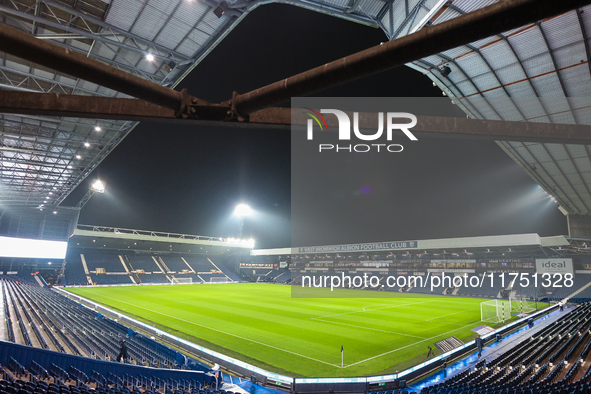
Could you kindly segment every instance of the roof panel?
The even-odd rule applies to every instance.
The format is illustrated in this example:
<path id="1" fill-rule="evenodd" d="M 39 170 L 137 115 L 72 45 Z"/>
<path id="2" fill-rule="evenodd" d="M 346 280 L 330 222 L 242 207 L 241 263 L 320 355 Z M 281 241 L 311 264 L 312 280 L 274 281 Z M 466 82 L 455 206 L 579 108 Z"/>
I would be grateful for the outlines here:
<path id="1" fill-rule="evenodd" d="M 153 8 L 158 10 L 167 15 L 171 15 L 180 4 L 184 0 L 149 0 L 148 5 Z"/>
<path id="2" fill-rule="evenodd" d="M 497 2 L 496 0 L 454 0 L 453 5 L 459 8 L 465 12 L 471 12 L 487 6 L 493 4 Z"/>
<path id="3" fill-rule="evenodd" d="M 531 78 L 532 84 L 536 90 L 539 95 L 545 97 L 564 97 L 564 93 L 561 85 L 556 73 L 553 71 L 550 72 L 536 75 L 535 77 Z"/>
<path id="4" fill-rule="evenodd" d="M 383 7 L 385 3 L 383 0 L 363 0 L 357 8 L 357 12 L 367 15 L 373 18 L 376 18 L 378 14 Z"/>
<path id="5" fill-rule="evenodd" d="M 503 40 L 499 39 L 494 41 L 492 44 L 485 46 L 480 49 L 482 54 L 487 60 L 491 66 L 495 69 L 499 69 L 516 63 L 517 59 L 513 53 L 508 43 Z"/>
<path id="6" fill-rule="evenodd" d="M 515 50 L 520 59 L 524 60 L 533 58 L 542 54 L 547 53 L 548 49 L 546 45 L 542 34 L 540 30 L 537 26 L 533 25 L 532 27 L 522 29 L 522 30 L 515 34 L 508 36 L 508 40 Z"/>
<path id="7" fill-rule="evenodd" d="M 561 77 L 567 88 L 567 94 L 571 97 L 583 97 L 591 92 L 591 82 L 589 66 L 587 63 L 579 63 L 577 66 L 562 70 L 560 72 Z"/>
<path id="8" fill-rule="evenodd" d="M 456 58 L 456 62 L 462 69 L 465 73 L 471 76 L 482 76 L 490 71 L 490 68 L 486 64 L 479 53 L 466 48 L 466 54 L 460 57 Z"/>
<path id="9" fill-rule="evenodd" d="M 141 12 L 136 22 L 133 26 L 131 30 L 132 33 L 149 40 L 153 40 L 164 25 L 168 18 L 168 14 L 154 7 L 149 2 Z"/>
<path id="10" fill-rule="evenodd" d="M 155 41 L 156 42 L 169 48 L 176 48 L 180 43 L 185 36 L 192 30 L 192 26 L 181 21 L 173 17 L 163 28 L 158 36 Z"/>
<path id="11" fill-rule="evenodd" d="M 109 24 L 127 31 L 131 28 L 146 2 L 146 0 L 113 0 L 111 4 L 110 9 L 107 15 L 106 22 Z"/>
<path id="12" fill-rule="evenodd" d="M 547 19 L 541 22 L 542 27 L 552 49 L 555 49 L 570 45 L 582 41 L 583 37 L 582 36 L 581 30 L 576 12 L 572 11 L 553 18 Z"/>
<path id="13" fill-rule="evenodd" d="M 178 19 L 181 22 L 194 27 L 195 24 L 210 7 L 202 2 L 200 1 L 182 1 L 178 8 L 174 14 L 174 18 Z"/>

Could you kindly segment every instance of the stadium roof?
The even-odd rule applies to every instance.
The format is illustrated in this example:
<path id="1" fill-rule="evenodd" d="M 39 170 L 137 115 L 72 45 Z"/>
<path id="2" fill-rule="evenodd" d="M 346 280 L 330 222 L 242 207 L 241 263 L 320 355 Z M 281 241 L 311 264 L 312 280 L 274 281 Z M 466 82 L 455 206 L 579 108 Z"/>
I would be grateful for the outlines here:
<path id="1" fill-rule="evenodd" d="M 0 22 L 164 86 L 175 87 L 251 10 L 269 1 L 219 0 L 13 0 L 0 3 Z M 588 41 L 590 6 L 417 61 L 410 66 L 426 74 L 469 115 L 474 118 L 546 122 L 591 124 L 591 117 L 584 101 L 564 97 L 589 96 L 591 82 Z M 0 114 L 0 203 L 6 206 L 59 205 L 134 127 L 134 122 Z M 368 0 L 293 0 L 288 3 L 383 29 L 389 39 L 394 39 L 493 3 L 485 0 L 412 0 L 398 1 Z M 565 213 L 591 214 L 591 163 L 588 146 L 514 142 L 499 142 L 500 146 L 515 160 L 550 194 L 556 197 Z M 125 95 L 89 82 L 71 77 L 0 52 L 0 89 L 120 97 Z M 507 97 L 528 97 L 530 101 L 524 105 Z"/>
<path id="2" fill-rule="evenodd" d="M 590 95 L 591 89 L 591 68 L 588 37 L 591 33 L 591 6 L 580 9 L 442 53 L 433 55 L 413 63 L 412 67 L 426 74 L 472 118 L 486 119 L 591 125 Z M 548 143 L 538 143 L 499 141 L 498 145 L 550 194 L 557 199 L 564 213 L 587 215 L 591 213 L 591 162 L 589 146 Z M 488 1 L 457 0 L 452 2 L 438 2 L 439 10 L 429 23 L 438 24 L 492 3 Z M 394 22 L 394 31 L 398 32 L 401 25 Z M 402 34 L 409 30 L 405 28 L 397 34 Z"/>
<path id="3" fill-rule="evenodd" d="M 356 258 L 381 259 L 395 256 L 414 258 L 455 259 L 494 259 L 529 258 L 567 257 L 591 255 L 591 244 L 583 240 L 568 239 L 564 236 L 541 237 L 537 234 L 516 234 L 508 235 L 454 238 L 423 240 L 391 241 L 354 244 L 332 245 L 269 249 L 255 249 L 250 252 L 251 256 L 279 256 L 317 260 L 349 257 Z"/>
<path id="4" fill-rule="evenodd" d="M 245 241 L 241 243 L 234 239 L 162 232 L 97 226 L 78 225 L 69 241 L 68 246 L 72 248 L 83 248 L 109 250 L 125 250 L 134 252 L 207 254 L 211 255 L 220 254 L 247 254 L 254 246 Z"/>

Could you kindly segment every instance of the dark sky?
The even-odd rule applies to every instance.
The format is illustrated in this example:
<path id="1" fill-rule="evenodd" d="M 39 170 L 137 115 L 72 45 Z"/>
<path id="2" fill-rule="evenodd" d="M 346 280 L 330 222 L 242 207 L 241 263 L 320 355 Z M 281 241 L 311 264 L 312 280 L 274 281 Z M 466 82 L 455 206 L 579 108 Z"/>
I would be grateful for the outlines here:
<path id="1" fill-rule="evenodd" d="M 257 239 L 257 248 L 287 247 L 291 245 L 291 167 L 290 132 L 283 130 L 230 129 L 142 123 L 121 143 L 80 187 L 73 192 L 64 205 L 74 205 L 88 189 L 90 180 L 99 177 L 107 182 L 107 193 L 93 197 L 81 211 L 80 224 L 88 224 L 226 237 L 238 235 L 238 220 L 231 215 L 235 205 L 242 201 L 251 204 L 257 215 L 245 221 L 244 234 Z M 424 138 L 393 162 L 383 163 L 388 168 L 378 178 L 360 174 L 311 187 L 307 193 L 310 209 L 294 220 L 294 245 L 308 245 L 536 232 L 542 235 L 566 234 L 566 218 L 536 189 L 537 185 L 492 141 Z M 266 5 L 258 8 L 242 21 L 180 85 L 194 95 L 212 102 L 228 100 L 234 90 L 243 93 L 380 43 L 387 39 L 382 31 L 288 5 Z M 441 97 L 441 92 L 424 76 L 405 66 L 315 94 L 328 97 Z M 374 192 L 360 197 L 357 189 L 370 181 L 375 183 Z"/>

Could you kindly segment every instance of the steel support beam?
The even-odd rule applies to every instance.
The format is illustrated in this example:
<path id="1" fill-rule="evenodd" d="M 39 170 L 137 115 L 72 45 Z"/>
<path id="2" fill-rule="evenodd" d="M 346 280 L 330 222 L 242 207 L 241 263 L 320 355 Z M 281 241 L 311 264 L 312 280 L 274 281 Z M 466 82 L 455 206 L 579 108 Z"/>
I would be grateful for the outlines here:
<path id="1" fill-rule="evenodd" d="M 113 98 L 6 91 L 0 91 L 0 113 L 29 114 L 83 118 L 94 118 L 139 121 L 156 121 L 175 122 L 179 124 L 195 124 L 240 127 L 270 127 L 287 129 L 292 125 L 305 126 L 308 118 L 301 110 L 285 108 L 268 108 L 252 113 L 247 122 L 224 122 L 229 107 L 216 105 L 198 106 L 194 107 L 199 119 L 189 119 L 177 118 L 173 110 L 136 99 Z M 444 117 L 418 116 L 418 123 L 411 131 L 436 135 L 469 136 L 497 140 L 520 141 L 555 142 L 577 144 L 591 144 L 591 126 L 578 125 L 499 121 Z M 378 125 L 377 113 L 360 113 L 359 124 L 362 129 L 377 129 Z M 337 119 L 333 117 L 326 117 L 329 128 L 338 129 Z"/>
<path id="2" fill-rule="evenodd" d="M 109 88 L 173 110 L 178 114 L 186 112 L 193 99 L 184 92 L 178 92 L 120 70 L 51 43 L 36 38 L 5 25 L 0 25 L 0 50 L 13 55 L 53 69 Z"/>
<path id="3" fill-rule="evenodd" d="M 325 89 L 399 66 L 433 54 L 438 53 L 516 28 L 590 4 L 591 0 L 505 0 L 434 26 L 426 27 L 412 34 L 368 49 L 241 95 L 237 94 L 229 101 L 236 115 L 245 115 L 294 97 L 308 94 Z"/>

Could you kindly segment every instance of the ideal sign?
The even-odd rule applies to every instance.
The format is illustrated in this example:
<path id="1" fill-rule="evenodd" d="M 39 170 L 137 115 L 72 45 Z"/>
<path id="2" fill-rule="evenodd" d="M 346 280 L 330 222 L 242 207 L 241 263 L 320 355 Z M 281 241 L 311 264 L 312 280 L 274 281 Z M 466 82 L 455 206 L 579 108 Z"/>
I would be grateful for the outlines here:
<path id="1" fill-rule="evenodd" d="M 549 273 L 550 274 L 558 273 L 561 274 L 574 273 L 572 259 L 568 258 L 549 258 L 547 259 L 536 259 L 536 272 L 539 274 Z"/>

